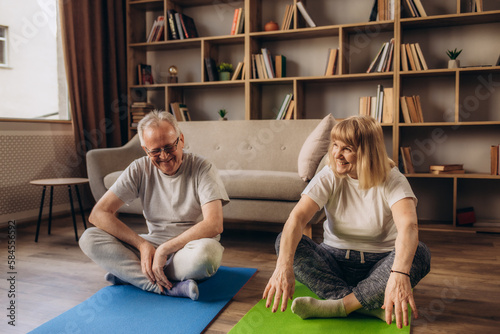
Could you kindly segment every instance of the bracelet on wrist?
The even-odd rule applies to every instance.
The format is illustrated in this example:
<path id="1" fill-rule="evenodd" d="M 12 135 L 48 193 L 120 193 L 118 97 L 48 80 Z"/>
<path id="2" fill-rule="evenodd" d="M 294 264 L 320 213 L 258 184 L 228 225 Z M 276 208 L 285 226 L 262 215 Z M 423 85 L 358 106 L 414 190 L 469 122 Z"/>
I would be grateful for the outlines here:
<path id="1" fill-rule="evenodd" d="M 389 272 L 394 273 L 396 273 L 408 276 L 409 278 L 410 276 L 410 274 L 403 272 L 394 270 L 390 269 L 392 270 Z"/>

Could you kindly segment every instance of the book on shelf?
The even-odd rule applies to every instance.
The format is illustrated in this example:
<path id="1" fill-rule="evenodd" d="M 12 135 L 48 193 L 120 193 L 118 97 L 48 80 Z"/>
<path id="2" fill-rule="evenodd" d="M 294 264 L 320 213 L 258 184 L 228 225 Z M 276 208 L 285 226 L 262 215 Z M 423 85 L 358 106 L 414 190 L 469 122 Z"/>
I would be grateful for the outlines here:
<path id="1" fill-rule="evenodd" d="M 404 96 L 400 97 L 400 102 L 402 115 L 405 123 L 420 123 L 424 122 L 422 109 L 420 100 L 420 96 Z"/>
<path id="2" fill-rule="evenodd" d="M 401 155 L 402 160 L 405 174 L 414 174 L 415 172 L 412 160 L 411 149 L 411 147 L 404 146 L 400 147 Z"/>
<path id="3" fill-rule="evenodd" d="M 269 79 L 282 77 L 286 77 L 286 57 L 282 55 L 275 55 L 274 59 L 270 51 L 266 48 L 262 48 L 260 54 L 252 54 L 252 72 L 253 78 L 258 79 Z"/>
<path id="4" fill-rule="evenodd" d="M 286 77 L 286 57 L 282 55 L 275 55 L 275 63 L 274 61 L 275 68 L 275 72 L 276 78 L 282 78 Z"/>
<path id="5" fill-rule="evenodd" d="M 432 172 L 432 170 L 437 171 L 444 171 L 459 170 L 463 169 L 463 164 L 433 164 L 435 165 L 430 165 L 429 168 Z"/>
<path id="6" fill-rule="evenodd" d="M 392 123 L 394 115 L 393 100 L 394 92 L 393 88 L 385 88 L 381 85 L 377 85 L 377 91 L 375 96 L 366 96 L 360 97 L 359 104 L 359 114 L 362 115 L 370 116 L 376 120 L 381 123 Z"/>
<path id="7" fill-rule="evenodd" d="M 172 102 L 174 103 L 170 103 L 170 106 L 171 112 L 174 116 L 178 122 L 191 121 L 191 119 L 188 108 L 185 104 L 178 102 Z"/>
<path id="8" fill-rule="evenodd" d="M 290 102 L 285 115 L 284 119 L 287 120 L 291 120 L 293 118 L 293 114 L 295 107 L 295 100 L 292 99 Z"/>
<path id="9" fill-rule="evenodd" d="M 244 62 L 238 62 L 238 63 L 231 79 L 231 80 L 235 80 L 242 79 L 242 75 L 244 71 Z"/>
<path id="10" fill-rule="evenodd" d="M 175 40 L 180 39 L 180 38 L 176 23 L 175 16 L 176 11 L 172 9 L 171 9 L 167 11 L 167 17 L 168 21 L 169 33 L 168 32 L 169 39 Z"/>
<path id="11" fill-rule="evenodd" d="M 153 109 L 155 108 L 154 104 L 147 102 L 138 101 L 136 102 L 132 102 L 131 107 L 132 108 L 144 108 Z"/>
<path id="12" fill-rule="evenodd" d="M 310 28 L 311 27 L 316 27 L 316 25 L 310 16 L 302 2 L 298 1 L 296 5 L 300 12 L 302 16 Z"/>
<path id="13" fill-rule="evenodd" d="M 178 32 L 179 39 L 181 40 L 185 39 L 185 36 L 183 31 L 182 24 L 180 18 L 180 13 L 176 12 L 174 14 L 174 19 L 176 26 L 176 28 Z"/>
<path id="14" fill-rule="evenodd" d="M 154 84 L 154 81 L 152 71 L 152 67 L 151 65 L 143 64 L 138 64 L 138 84 L 141 85 L 145 85 Z"/>
<path id="15" fill-rule="evenodd" d="M 241 34 L 244 30 L 244 9 L 242 8 L 236 8 L 234 13 L 232 25 L 230 34 L 233 35 Z"/>
<path id="16" fill-rule="evenodd" d="M 413 18 L 414 17 L 426 17 L 427 15 L 425 10 L 420 0 L 402 0 L 402 11 L 405 17 Z"/>
<path id="17" fill-rule="evenodd" d="M 383 43 L 374 59 L 373 59 L 366 72 L 367 73 L 384 72 L 388 72 L 391 70 L 393 58 L 394 46 L 394 40 L 393 38 L 388 42 Z"/>
<path id="18" fill-rule="evenodd" d="M 402 70 L 407 71 L 409 70 L 414 71 L 429 70 L 419 43 L 407 43 L 401 45 L 401 58 Z"/>
<path id="19" fill-rule="evenodd" d="M 287 93 L 289 94 L 286 94 L 283 100 L 277 115 L 276 118 L 276 120 L 281 120 L 285 117 L 290 104 L 292 99 L 293 99 L 293 94 L 291 93 Z"/>
<path id="20" fill-rule="evenodd" d="M 430 165 L 429 169 L 430 173 L 435 174 L 464 174 L 465 172 L 464 167 L 463 169 L 463 164 L 437 164 L 433 165 Z"/>
<path id="21" fill-rule="evenodd" d="M 179 17 L 181 22 L 182 30 L 186 39 L 190 38 L 194 38 L 198 37 L 198 34 L 196 26 L 194 20 L 190 17 L 184 14 L 179 13 Z"/>
<path id="22" fill-rule="evenodd" d="M 163 39 L 165 23 L 165 19 L 164 16 L 158 16 L 155 20 L 153 24 L 147 39 L 146 42 L 150 43 L 153 42 L 160 41 Z"/>
<path id="23" fill-rule="evenodd" d="M 483 10 L 483 0 L 474 0 L 474 6 L 475 12 L 482 12 Z"/>
<path id="24" fill-rule="evenodd" d="M 291 4 L 289 5 L 287 5 L 285 11 L 284 16 L 282 21 L 281 30 L 290 30 L 292 27 L 292 22 L 295 6 L 296 5 Z"/>
<path id="25" fill-rule="evenodd" d="M 337 62 L 338 54 L 339 50 L 336 48 L 329 48 L 328 50 L 327 61 L 324 75 L 327 76 L 335 75 L 336 74 L 337 66 Z"/>
<path id="26" fill-rule="evenodd" d="M 374 6 L 376 8 L 378 15 L 378 20 L 381 21 L 390 20 L 394 20 L 395 10 L 395 0 L 376 0 Z M 372 16 L 371 14 L 370 19 Z M 372 11 L 373 13 L 373 8 Z"/>
<path id="27" fill-rule="evenodd" d="M 499 145 L 491 145 L 490 149 L 491 157 L 491 175 L 500 175 L 499 171 L 500 159 Z"/>
<path id="28" fill-rule="evenodd" d="M 218 76 L 217 71 L 215 60 L 209 57 L 206 57 L 205 60 L 205 68 L 207 76 L 208 81 L 216 81 L 218 80 Z"/>
<path id="29" fill-rule="evenodd" d="M 181 103 L 182 104 L 179 104 L 180 113 L 183 121 L 188 122 L 186 121 L 191 121 L 191 117 L 187 106 L 186 105 Z"/>

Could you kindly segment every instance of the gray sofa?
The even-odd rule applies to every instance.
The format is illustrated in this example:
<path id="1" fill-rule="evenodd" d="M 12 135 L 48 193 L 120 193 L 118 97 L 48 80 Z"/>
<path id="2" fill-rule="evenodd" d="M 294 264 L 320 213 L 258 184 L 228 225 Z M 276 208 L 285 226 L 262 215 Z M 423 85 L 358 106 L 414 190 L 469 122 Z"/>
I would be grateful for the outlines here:
<path id="1" fill-rule="evenodd" d="M 179 124 L 185 137 L 185 150 L 202 155 L 214 163 L 218 169 L 231 201 L 224 208 L 224 218 L 226 222 L 236 221 L 252 223 L 259 222 L 279 223 L 283 224 L 299 199 L 302 191 L 308 182 L 298 175 L 298 165 L 299 153 L 307 138 L 317 127 L 321 120 L 302 120 L 280 121 L 272 120 L 181 122 Z M 141 146 L 137 135 L 131 141 L 122 147 L 90 150 L 87 155 L 87 167 L 91 191 L 97 202 L 121 173 L 134 159 L 144 156 L 145 154 Z M 137 200 L 130 204 L 122 207 L 119 212 L 127 213 L 142 214 L 141 202 Z M 313 224 L 325 219 L 321 210 L 309 223 Z M 324 159 L 314 167 L 317 172 L 324 164 Z M 310 235 L 310 229 L 305 233 Z"/>

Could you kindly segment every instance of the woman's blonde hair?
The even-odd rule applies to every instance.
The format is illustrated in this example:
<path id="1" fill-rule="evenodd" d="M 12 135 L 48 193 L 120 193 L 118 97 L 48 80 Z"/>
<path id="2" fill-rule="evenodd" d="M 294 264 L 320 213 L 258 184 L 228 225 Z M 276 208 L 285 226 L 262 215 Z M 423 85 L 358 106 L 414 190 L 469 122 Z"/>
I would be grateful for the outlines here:
<path id="1" fill-rule="evenodd" d="M 334 125 L 331 134 L 331 140 L 328 155 L 329 160 L 328 164 L 336 176 L 341 177 L 346 177 L 337 173 L 335 159 L 332 152 L 333 140 L 339 140 L 352 147 L 357 159 L 356 168 L 360 189 L 367 189 L 379 185 L 385 181 L 391 169 L 395 164 L 388 156 L 385 147 L 382 128 L 376 120 L 369 116 L 352 116 Z"/>

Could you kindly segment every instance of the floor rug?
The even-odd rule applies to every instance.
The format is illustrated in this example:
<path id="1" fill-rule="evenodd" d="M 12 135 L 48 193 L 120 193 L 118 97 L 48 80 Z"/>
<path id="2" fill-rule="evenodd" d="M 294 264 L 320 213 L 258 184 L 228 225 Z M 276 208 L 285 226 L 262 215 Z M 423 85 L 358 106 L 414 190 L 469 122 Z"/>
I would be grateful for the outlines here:
<path id="1" fill-rule="evenodd" d="M 289 302 L 286 312 L 277 311 L 276 313 L 272 313 L 270 309 L 265 308 L 265 300 L 261 300 L 231 329 L 230 334 L 245 334 L 250 333 L 254 334 L 263 333 L 305 333 L 309 334 L 314 333 L 368 333 L 372 334 L 383 333 L 400 333 L 398 334 L 410 333 L 410 326 L 405 327 L 398 329 L 395 323 L 388 325 L 380 319 L 366 316 L 355 313 L 351 314 L 346 318 L 316 319 L 308 319 L 304 320 L 292 313 L 290 309 L 291 303 Z M 318 297 L 301 283 L 297 282 L 294 297 L 309 296 L 316 298 Z"/>
<path id="2" fill-rule="evenodd" d="M 200 298 L 196 301 L 186 298 L 176 298 L 143 291 L 130 285 L 109 286 L 102 289 L 85 301 L 32 331 L 31 333 L 170 333 L 200 333 L 210 324 L 232 298 L 252 277 L 256 273 L 256 269 L 244 268 L 220 267 L 217 273 L 211 278 L 199 284 Z"/>

